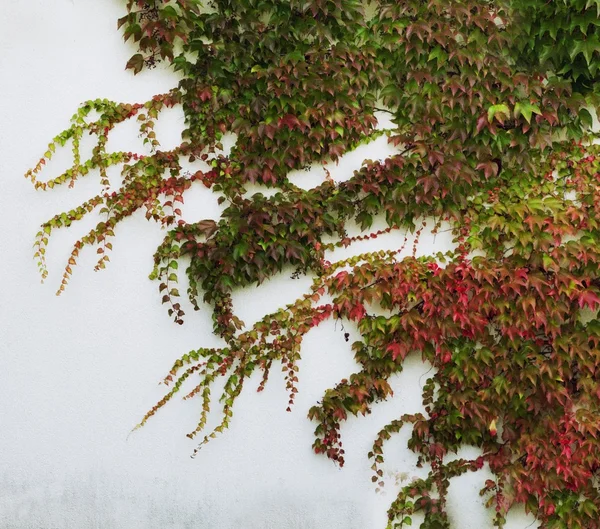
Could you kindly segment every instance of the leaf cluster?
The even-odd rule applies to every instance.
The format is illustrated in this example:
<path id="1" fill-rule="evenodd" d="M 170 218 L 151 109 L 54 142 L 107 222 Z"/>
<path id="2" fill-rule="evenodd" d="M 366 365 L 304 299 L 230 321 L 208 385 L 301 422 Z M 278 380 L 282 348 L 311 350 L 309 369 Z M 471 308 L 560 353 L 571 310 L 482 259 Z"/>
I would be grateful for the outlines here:
<path id="1" fill-rule="evenodd" d="M 127 65 L 136 73 L 162 59 L 184 76 L 178 87 L 145 103 L 132 105 L 100 100 L 85 103 L 27 176 L 42 191 L 98 172 L 102 191 L 80 206 L 51 218 L 39 231 L 34 248 L 44 278 L 45 254 L 50 234 L 97 209 L 104 219 L 74 246 L 58 293 L 63 291 L 83 247 L 96 245 L 100 269 L 106 265 L 116 225 L 139 209 L 168 231 L 155 256 L 152 274 L 171 318 L 183 324 L 185 302 L 179 300 L 180 267 L 185 266 L 190 304 L 199 310 L 201 300 L 212 306 L 215 333 L 224 339 L 224 347 L 191 351 L 176 361 L 164 381 L 171 389 L 142 419 L 141 426 L 194 379 L 196 383 L 184 398 L 198 397 L 203 404 L 192 438 L 204 431 L 212 405 L 211 386 L 223 376 L 221 423 L 201 439 L 198 449 L 229 426 L 235 402 L 249 377 L 259 370 L 262 391 L 275 364 L 284 370 L 290 410 L 298 389 L 302 340 L 311 329 L 332 318 L 357 327 L 361 338 L 351 346 L 360 369 L 326 391 L 308 415 L 316 423 L 314 450 L 343 465 L 345 455 L 339 428 L 351 416 L 368 414 L 376 402 L 393 397 L 389 379 L 402 370 L 406 356 L 417 354 L 434 368 L 422 391 L 424 412 L 399 417 L 381 430 L 370 453 L 374 482 L 383 487 L 384 443 L 403 427 L 413 428 L 408 446 L 430 470 L 428 476 L 402 487 L 389 509 L 389 529 L 410 526 L 415 512 L 425 513 L 424 528 L 452 528 L 446 505 L 451 478 L 487 465 L 495 477 L 482 490 L 496 527 L 503 527 L 510 508 L 521 503 L 547 528 L 597 528 L 599 507 L 600 321 L 596 315 L 600 305 L 600 149 L 592 126 L 597 109 L 599 3 L 592 1 L 378 0 L 365 7 L 357 0 L 214 0 L 204 7 L 194 0 L 129 1 L 120 27 L 140 48 Z M 248 328 L 235 314 L 231 294 L 238 288 L 259 284 L 286 269 L 313 274 L 313 285 L 305 295 Z M 396 152 L 383 160 L 368 161 L 342 182 L 333 182 L 326 167 L 345 153 L 380 136 L 376 112 L 391 114 L 393 129 L 386 133 Z M 186 223 L 178 206 L 194 184 L 211 188 L 225 208 L 220 219 Z M 162 151 L 153 124 L 163 108 L 181 104 L 187 121 L 180 146 Z M 135 118 L 151 154 L 106 151 L 108 136 L 117 124 Z M 399 247 L 330 262 L 330 251 L 391 232 L 399 232 Z M 451 231 L 455 245 L 452 251 L 416 258 L 418 239 L 425 229 Z M 40 171 L 56 149 L 71 144 L 74 165 L 53 180 L 39 181 Z M 327 175 L 320 185 L 305 191 L 292 183 L 289 172 L 321 165 Z M 81 160 L 79 144 L 84 133 L 95 135 L 98 141 L 90 160 Z M 448 457 L 466 445 L 477 447 L 482 455 L 471 461 Z M 235 134 L 236 144 L 227 157 L 220 151 L 224 134 Z M 200 160 L 207 165 L 193 174 L 183 171 L 183 162 Z M 122 168 L 122 182 L 115 186 L 107 174 L 111 165 Z M 276 193 L 247 195 L 249 184 L 276 189 Z M 386 228 L 371 231 L 375 218 L 385 218 Z M 410 231 L 416 236 L 411 253 L 405 252 Z M 360 235 L 350 235 L 350 226 L 359 226 Z"/>

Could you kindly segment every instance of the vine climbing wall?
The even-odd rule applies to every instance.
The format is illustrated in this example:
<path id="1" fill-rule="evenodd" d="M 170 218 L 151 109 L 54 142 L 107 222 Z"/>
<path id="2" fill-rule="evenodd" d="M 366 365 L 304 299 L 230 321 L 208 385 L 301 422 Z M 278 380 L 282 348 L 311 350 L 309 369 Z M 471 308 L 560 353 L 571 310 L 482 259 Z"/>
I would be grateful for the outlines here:
<path id="1" fill-rule="evenodd" d="M 542 527 L 597 527 L 597 411 L 599 395 L 596 310 L 600 302 L 597 272 L 597 149 L 593 128 L 596 104 L 598 5 L 578 0 L 555 6 L 536 1 L 375 2 L 365 6 L 353 0 L 298 2 L 157 2 L 127 2 L 117 23 L 130 47 L 125 63 L 129 72 L 172 86 L 126 102 L 101 94 L 84 102 L 26 175 L 38 191 L 60 192 L 65 206 L 42 222 L 34 241 L 34 257 L 43 280 L 50 280 L 53 240 L 73 234 L 74 245 L 63 254 L 62 276 L 55 280 L 58 296 L 77 290 L 79 310 L 94 302 L 126 326 L 130 315 L 104 295 L 95 298 L 77 278 L 86 259 L 97 272 L 118 258 L 119 233 L 137 216 L 155 227 L 138 229 L 133 247 L 154 242 L 148 277 L 159 287 L 157 299 L 141 304 L 136 316 L 146 324 L 145 307 L 163 305 L 172 322 L 165 354 L 179 353 L 161 378 L 163 393 L 141 413 L 129 442 L 142 436 L 183 396 L 196 418 L 172 421 L 170 428 L 193 440 L 190 465 L 201 465 L 214 444 L 224 443 L 240 414 L 265 415 L 258 404 L 243 409 L 247 393 L 263 393 L 279 383 L 286 413 L 296 410 L 305 377 L 303 365 L 313 363 L 313 377 L 328 382 L 304 409 L 313 428 L 312 452 L 342 471 L 357 458 L 344 434 L 384 413 L 360 459 L 377 492 L 386 491 L 387 514 L 340 524 L 452 528 L 474 523 L 505 527 L 523 522 L 523 510 Z M 467 484 L 482 517 L 463 522 L 471 508 L 455 504 L 457 483 Z M 336 378 L 332 374 L 328 330 L 351 365 Z M 405 447 L 414 458 L 404 472 L 389 454 Z M 194 343 L 184 349 L 173 329 L 195 327 Z M 91 321 L 85 327 L 104 341 L 111 330 Z M 69 202 L 67 191 L 88 185 L 85 198 Z M 173 132 L 175 120 L 181 137 L 161 140 L 161 126 Z M 134 340 L 130 347 L 119 346 L 119 360 L 142 345 Z M 341 499 L 366 518 L 361 500 Z M 293 478 L 286 465 L 294 456 L 289 449 L 281 465 L 283 476 Z M 116 384 L 120 395 L 131 393 L 129 378 Z M 268 521 L 268 508 L 257 508 L 251 515 Z M 79 333 L 79 354 L 86 355 L 86 334 Z M 140 143 L 135 148 L 126 143 L 127 131 Z M 68 326 L 70 313 L 65 310 L 60 321 Z M 288 431 L 282 442 L 295 446 Z M 316 519 L 315 528 L 332 525 Z"/>

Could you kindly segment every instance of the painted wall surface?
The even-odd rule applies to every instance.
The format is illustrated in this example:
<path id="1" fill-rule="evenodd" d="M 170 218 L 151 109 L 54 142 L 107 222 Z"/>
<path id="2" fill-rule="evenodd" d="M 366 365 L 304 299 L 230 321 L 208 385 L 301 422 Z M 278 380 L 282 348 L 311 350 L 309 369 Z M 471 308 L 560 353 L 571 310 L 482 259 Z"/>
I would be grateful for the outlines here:
<path id="1" fill-rule="evenodd" d="M 37 193 L 21 175 L 37 161 L 51 137 L 65 128 L 80 102 L 98 97 L 134 103 L 177 85 L 177 76 L 161 67 L 135 77 L 123 69 L 132 52 L 115 28 L 124 8 L 123 0 L 1 0 L 0 21 L 0 378 L 0 529 L 231 529 L 376 529 L 385 527 L 387 506 L 393 500 L 394 480 L 404 484 L 422 471 L 415 467 L 416 457 L 405 448 L 408 430 L 387 444 L 387 494 L 375 494 L 367 454 L 378 429 L 403 413 L 421 411 L 420 392 L 430 367 L 409 356 L 404 373 L 393 380 L 395 399 L 375 406 L 371 416 L 349 420 L 342 429 L 348 464 L 341 470 L 311 450 L 313 426 L 305 417 L 309 407 L 319 400 L 324 390 L 357 369 L 350 348 L 356 331 L 330 323 L 313 331 L 305 341 L 300 369 L 300 390 L 293 413 L 287 413 L 284 379 L 275 371 L 264 393 L 256 394 L 248 382 L 236 408 L 231 429 L 190 460 L 195 443 L 184 436 L 198 422 L 199 402 L 174 401 L 143 429 L 128 435 L 145 411 L 161 397 L 165 388 L 157 385 L 177 357 L 193 348 L 221 343 L 211 332 L 210 311 L 190 312 L 183 328 L 172 323 L 161 306 L 156 284 L 148 279 L 154 251 L 165 233 L 138 214 L 119 225 L 110 264 L 104 272 L 94 273 L 95 251 L 84 252 L 66 293 L 58 299 L 54 294 L 72 243 L 92 226 L 94 218 L 52 235 L 48 258 L 51 275 L 42 286 L 32 256 L 32 244 L 39 224 L 58 212 L 74 206 L 99 191 L 98 179 L 91 175 L 72 188 Z M 248 324 L 302 294 L 311 278 L 291 279 L 285 274 L 258 288 L 236 292 L 237 311 Z M 491 529 L 477 493 L 489 475 L 485 470 L 453 480 L 451 487 L 451 512 L 457 529 Z M 216 196 L 205 189 L 195 188 L 186 195 L 185 219 L 219 218 Z M 391 149 L 381 140 L 345 157 L 333 173 L 335 178 L 347 178 L 363 159 L 384 157 Z M 161 117 L 158 133 L 165 148 L 176 143 L 184 122 L 180 109 L 172 110 Z M 118 149 L 143 151 L 132 122 L 115 131 L 108 145 Z M 424 235 L 418 251 L 426 253 L 447 249 L 451 241 Z M 508 529 L 524 529 L 537 524 L 518 511 L 509 517 Z M 315 185 L 323 172 L 295 174 L 295 181 L 304 186 Z M 68 152 L 48 165 L 47 177 L 67 167 Z M 386 248 L 398 247 L 403 235 L 395 234 L 380 242 Z M 345 331 L 351 332 L 351 343 L 344 342 Z M 360 253 L 369 247 L 357 247 L 351 251 Z"/>

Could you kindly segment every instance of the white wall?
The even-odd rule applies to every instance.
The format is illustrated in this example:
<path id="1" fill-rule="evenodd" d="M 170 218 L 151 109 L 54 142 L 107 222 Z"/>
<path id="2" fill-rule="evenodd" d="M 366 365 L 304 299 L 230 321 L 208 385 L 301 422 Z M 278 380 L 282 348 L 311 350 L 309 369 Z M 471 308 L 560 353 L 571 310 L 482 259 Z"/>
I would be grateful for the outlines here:
<path id="1" fill-rule="evenodd" d="M 42 221 L 98 192 L 98 180 L 91 175 L 74 188 L 37 193 L 21 175 L 37 161 L 51 137 L 66 127 L 79 102 L 98 97 L 131 102 L 142 101 L 177 84 L 175 75 L 160 68 L 134 77 L 123 68 L 132 52 L 116 30 L 116 19 L 122 15 L 124 0 L 2 0 L 0 14 L 0 278 L 0 529 L 121 529 L 182 528 L 373 529 L 385 527 L 385 512 L 393 497 L 393 482 L 387 495 L 375 494 L 366 455 L 378 430 L 393 417 L 420 410 L 420 390 L 428 367 L 411 358 L 404 373 L 394 380 L 395 399 L 376 406 L 371 417 L 349 420 L 342 430 L 348 461 L 342 470 L 311 451 L 313 426 L 305 415 L 324 390 L 357 369 L 348 344 L 332 322 L 314 331 L 304 343 L 299 396 L 292 414 L 284 412 L 287 400 L 282 379 L 275 371 L 265 393 L 256 394 L 249 383 L 238 403 L 231 429 L 192 460 L 188 457 L 196 444 L 184 436 L 196 424 L 200 402 L 173 402 L 143 429 L 128 437 L 128 432 L 164 391 L 157 384 L 177 357 L 191 348 L 220 343 L 211 333 L 210 312 L 189 313 L 183 328 L 171 322 L 161 307 L 156 284 L 148 280 L 153 252 L 164 234 L 138 214 L 119 226 L 109 268 L 94 274 L 95 251 L 85 253 L 64 296 L 54 296 L 71 244 L 89 228 L 93 219 L 52 236 L 48 258 L 51 274 L 41 286 L 32 256 L 33 237 Z M 310 279 L 291 280 L 285 276 L 236 295 L 238 310 L 248 323 L 302 293 Z M 484 471 L 452 481 L 452 516 L 459 529 L 492 528 L 477 493 L 488 475 Z M 414 455 L 404 448 L 408 432 L 388 443 L 388 471 L 406 480 L 417 474 Z M 190 193 L 184 213 L 189 220 L 219 216 L 215 195 L 198 189 Z M 387 147 L 381 142 L 347 158 L 335 173 L 340 179 L 366 158 L 384 157 Z M 174 144 L 183 125 L 181 111 L 172 111 L 161 124 L 166 144 Z M 134 129 L 125 127 L 110 142 L 116 148 L 138 148 Z M 421 243 L 420 253 L 446 248 L 448 241 L 428 239 Z M 536 527 L 520 513 L 511 516 L 509 529 Z M 67 155 L 52 162 L 45 176 L 55 175 L 68 162 Z M 397 246 L 397 235 L 383 242 L 390 247 Z"/>

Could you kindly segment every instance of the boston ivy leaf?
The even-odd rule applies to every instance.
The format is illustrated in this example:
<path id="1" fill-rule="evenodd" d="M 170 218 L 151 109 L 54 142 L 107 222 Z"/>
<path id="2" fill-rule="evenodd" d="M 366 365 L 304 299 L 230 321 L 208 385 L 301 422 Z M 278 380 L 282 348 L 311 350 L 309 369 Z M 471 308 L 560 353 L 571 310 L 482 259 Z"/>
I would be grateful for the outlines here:
<path id="1" fill-rule="evenodd" d="M 133 70 L 134 74 L 138 74 L 143 68 L 145 62 L 144 58 L 142 54 L 136 54 L 130 58 L 125 68 Z"/>

